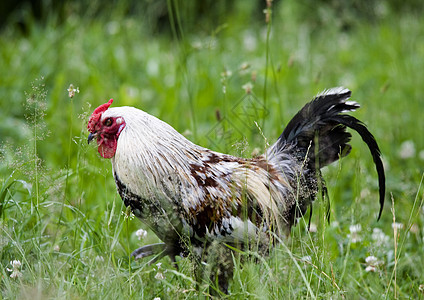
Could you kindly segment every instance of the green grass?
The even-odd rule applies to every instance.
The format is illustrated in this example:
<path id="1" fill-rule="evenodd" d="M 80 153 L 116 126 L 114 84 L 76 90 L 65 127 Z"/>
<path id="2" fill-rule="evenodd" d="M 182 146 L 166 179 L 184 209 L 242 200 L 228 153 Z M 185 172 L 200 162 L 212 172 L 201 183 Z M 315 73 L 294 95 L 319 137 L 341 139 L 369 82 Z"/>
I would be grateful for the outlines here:
<path id="1" fill-rule="evenodd" d="M 95 148 L 86 144 L 86 121 L 94 108 L 113 97 L 115 106 L 128 105 L 137 107 L 166 121 L 193 141 L 206 147 L 249 157 L 255 148 L 264 149 L 266 141 L 273 142 L 296 111 L 317 93 L 327 88 L 341 85 L 353 90 L 353 98 L 363 106 L 355 115 L 366 123 L 380 145 L 387 171 L 387 197 L 382 219 L 377 223 L 378 205 L 377 177 L 369 152 L 356 135 L 353 139 L 353 151 L 349 156 L 324 171 L 331 199 L 331 223 L 327 224 L 318 199 L 315 204 L 312 222 L 318 227 L 316 232 L 305 232 L 307 219 L 302 219 L 292 231 L 292 236 L 265 258 L 249 258 L 246 264 L 240 264 L 238 254 L 234 257 L 236 266 L 229 299 L 334 298 L 423 299 L 424 230 L 423 190 L 424 150 L 422 104 L 422 83 L 424 79 L 424 20 L 412 13 L 387 12 L 374 21 L 360 19 L 351 21 L 349 29 L 342 26 L 336 12 L 317 8 L 317 12 L 330 14 L 319 22 L 299 4 L 288 1 L 285 5 L 275 6 L 269 26 L 261 16 L 246 25 L 246 17 L 255 13 L 255 6 L 238 3 L 235 9 L 216 24 L 210 21 L 203 27 L 186 21 L 174 29 L 181 38 L 166 33 L 152 34 L 138 15 L 123 15 L 121 10 L 95 15 L 68 12 L 68 18 L 61 24 L 52 16 L 42 25 L 27 19 L 29 33 L 23 34 L 13 26 L 6 27 L 0 34 L 0 155 L 0 289 L 2 298 L 101 298 L 184 299 L 206 296 L 207 281 L 197 291 L 190 261 L 180 259 L 178 272 L 165 257 L 160 268 L 145 261 L 134 262 L 128 254 L 140 245 L 158 241 L 151 231 L 143 241 L 138 240 L 134 232 L 143 226 L 138 220 L 124 217 L 125 207 L 116 192 L 109 161 L 100 158 Z M 22 277 L 10 278 L 11 260 L 20 260 Z M 379 262 L 376 272 L 367 272 L 365 260 L 370 255 L 376 256 Z M 415 153 L 405 158 L 400 155 L 404 141 L 413 141 Z M 360 242 L 355 243 L 348 227 L 361 223 Z M 70 100 L 67 90 L 71 83 L 81 91 Z M 395 239 L 392 225 L 394 218 L 403 225 Z M 253 94 L 247 96 L 242 86 L 250 82 L 253 86 Z M 383 241 L 376 241 L 375 227 L 381 229 Z M 250 116 L 245 112 L 251 104 L 257 114 Z M 157 279 L 158 272 L 164 275 L 164 280 Z"/>

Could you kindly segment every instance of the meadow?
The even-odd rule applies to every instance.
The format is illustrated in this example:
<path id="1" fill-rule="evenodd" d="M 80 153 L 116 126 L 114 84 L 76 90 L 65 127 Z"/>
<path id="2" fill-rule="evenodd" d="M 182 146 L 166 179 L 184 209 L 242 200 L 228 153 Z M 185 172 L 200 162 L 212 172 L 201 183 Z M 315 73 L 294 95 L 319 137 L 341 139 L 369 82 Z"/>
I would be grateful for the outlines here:
<path id="1" fill-rule="evenodd" d="M 352 151 L 349 156 L 323 170 L 331 202 L 331 218 L 328 224 L 322 199 L 316 199 L 309 232 L 309 215 L 299 220 L 290 237 L 274 249 L 268 257 L 248 257 L 246 263 L 239 263 L 245 253 L 234 253 L 235 270 L 229 294 L 221 297 L 232 299 L 424 299 L 424 188 L 423 88 L 424 76 L 424 20 L 418 11 L 398 11 L 381 0 L 370 16 L 311 1 L 286 1 L 274 4 L 264 13 L 265 3 L 235 1 L 229 12 L 223 4 L 216 19 L 197 14 L 177 1 L 166 1 L 173 24 L 164 29 L 154 27 L 147 11 L 130 12 L 126 3 L 101 9 L 101 3 L 81 7 L 70 1 L 63 19 L 50 12 L 42 22 L 32 18 L 27 8 L 16 13 L 0 33 L 0 297 L 6 299 L 195 299 L 208 297 L 208 281 L 196 283 L 190 260 L 178 259 L 178 271 L 166 257 L 157 264 L 148 264 L 149 260 L 133 261 L 130 252 L 141 245 L 158 242 L 157 237 L 127 211 L 116 190 L 109 161 L 100 157 L 95 146 L 87 144 L 87 120 L 93 109 L 113 97 L 115 106 L 135 106 L 167 122 L 192 141 L 210 149 L 247 157 L 263 152 L 267 145 L 276 140 L 291 117 L 316 94 L 331 87 L 343 86 L 353 91 L 352 99 L 362 105 L 354 115 L 365 123 L 376 138 L 382 152 L 387 178 L 386 200 L 382 218 L 378 221 L 378 181 L 371 155 L 358 135 L 353 134 Z M 16 25 L 24 20 L 24 29 Z"/>

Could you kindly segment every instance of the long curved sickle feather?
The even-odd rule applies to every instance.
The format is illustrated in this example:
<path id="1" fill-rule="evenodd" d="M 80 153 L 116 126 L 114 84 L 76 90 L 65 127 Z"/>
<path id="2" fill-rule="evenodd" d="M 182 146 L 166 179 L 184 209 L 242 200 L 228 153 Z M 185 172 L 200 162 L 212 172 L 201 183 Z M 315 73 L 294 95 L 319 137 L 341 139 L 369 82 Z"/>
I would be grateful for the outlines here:
<path id="1" fill-rule="evenodd" d="M 376 168 L 379 180 L 379 189 L 380 205 L 380 209 L 378 219 L 379 220 L 382 214 L 383 209 L 384 205 L 385 191 L 385 174 L 383 164 L 381 158 L 381 152 L 376 141 L 374 137 L 362 122 L 354 117 L 349 115 L 338 115 L 333 119 L 344 125 L 358 132 L 358 133 L 367 145 L 372 155 Z"/>

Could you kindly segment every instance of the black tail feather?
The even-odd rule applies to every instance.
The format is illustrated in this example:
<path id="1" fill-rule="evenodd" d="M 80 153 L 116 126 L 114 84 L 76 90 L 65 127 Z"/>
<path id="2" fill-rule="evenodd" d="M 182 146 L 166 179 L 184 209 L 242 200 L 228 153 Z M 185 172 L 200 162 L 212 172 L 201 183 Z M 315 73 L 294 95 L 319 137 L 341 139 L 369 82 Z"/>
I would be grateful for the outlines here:
<path id="1" fill-rule="evenodd" d="M 345 130 L 347 127 L 357 131 L 370 150 L 375 164 L 379 180 L 379 191 L 380 209 L 378 219 L 380 219 L 384 205 L 385 189 L 385 177 L 383 164 L 381 158 L 381 153 L 377 143 L 374 137 L 362 122 L 354 117 L 343 113 L 356 110 L 361 106 L 355 102 L 348 100 L 352 93 L 347 89 L 339 88 L 329 90 L 318 96 L 302 108 L 287 125 L 277 142 L 273 147 L 273 151 L 283 150 L 289 145 L 296 145 L 296 149 L 300 150 L 300 154 L 304 156 L 307 155 L 309 168 L 314 169 L 323 167 L 349 154 L 351 147 L 348 143 L 351 141 L 351 134 Z"/>
<path id="2" fill-rule="evenodd" d="M 339 88 L 332 89 L 318 96 L 312 101 L 305 105 L 292 119 L 288 124 L 279 138 L 277 147 L 282 148 L 288 143 L 295 143 L 301 149 L 309 149 L 308 157 L 310 166 L 314 168 L 317 158 L 319 169 L 337 160 L 342 156 L 346 156 L 350 151 L 352 147 L 347 143 L 351 140 L 351 135 L 343 124 L 338 123 L 334 118 L 343 112 L 356 110 L 360 106 L 355 102 L 351 102 L 345 101 L 350 98 L 351 93 L 348 89 Z M 315 145 L 315 141 L 318 141 L 318 145 Z"/>
<path id="3" fill-rule="evenodd" d="M 380 205 L 380 209 L 378 217 L 378 221 L 380 219 L 384 205 L 385 191 L 385 178 L 384 167 L 381 158 L 381 152 L 376 141 L 374 137 L 362 122 L 354 117 L 349 115 L 339 115 L 335 120 L 348 127 L 358 132 L 358 133 L 367 145 L 372 155 L 376 168 L 379 180 L 379 189 Z"/>

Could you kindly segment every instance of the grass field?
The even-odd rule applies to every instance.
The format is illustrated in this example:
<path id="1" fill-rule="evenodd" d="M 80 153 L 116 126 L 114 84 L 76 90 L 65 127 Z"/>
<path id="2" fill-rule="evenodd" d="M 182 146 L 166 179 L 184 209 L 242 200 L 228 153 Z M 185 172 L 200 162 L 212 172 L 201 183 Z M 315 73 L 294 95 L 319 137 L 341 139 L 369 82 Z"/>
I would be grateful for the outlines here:
<path id="1" fill-rule="evenodd" d="M 0 297 L 6 299 L 119 299 L 123 298 L 150 299 L 193 299 L 207 296 L 207 282 L 201 283 L 198 291 L 189 260 L 180 259 L 178 272 L 167 257 L 158 265 L 149 265 L 147 260 L 135 262 L 129 255 L 137 246 L 159 241 L 151 231 L 140 241 L 135 231 L 144 227 L 140 221 L 129 217 L 116 191 L 109 161 L 101 158 L 93 145 L 87 145 L 86 122 L 94 108 L 113 97 L 115 106 L 135 106 L 167 122 L 194 142 L 212 149 L 248 157 L 276 139 L 295 112 L 320 91 L 336 86 L 345 86 L 353 91 L 353 99 L 363 107 L 353 115 L 365 122 L 378 141 L 383 154 L 387 179 L 386 201 L 382 219 L 377 223 L 378 207 L 377 175 L 369 151 L 356 134 L 352 140 L 353 150 L 349 156 L 324 170 L 331 201 L 331 223 L 327 223 L 320 199 L 315 202 L 311 231 L 306 230 L 307 216 L 292 231 L 292 236 L 265 258 L 250 259 L 242 266 L 235 255 L 236 267 L 228 298 L 233 299 L 396 299 L 424 299 L 424 211 L 423 206 L 424 146 L 423 89 L 424 75 L 424 20 L 419 13 L 395 11 L 381 4 L 376 18 L 361 18 L 322 6 L 310 7 L 303 2 L 289 1 L 273 6 L 271 22 L 266 23 L 261 7 L 236 0 L 235 8 L 218 19 L 196 23 L 196 17 L 186 18 L 183 8 L 174 15 L 177 25 L 164 32 L 151 31 L 143 14 L 124 14 L 122 7 L 93 13 L 70 6 L 63 21 L 50 14 L 43 23 L 33 20 L 25 10 L 18 16 L 25 17 L 26 33 L 11 24 L 0 32 L 0 233 Z M 71 84 L 79 90 L 71 99 L 67 90 Z"/>

